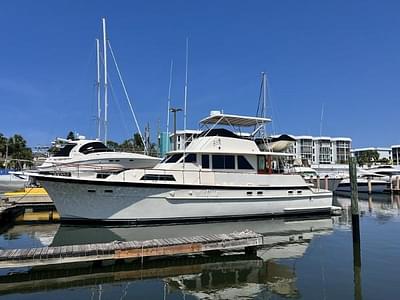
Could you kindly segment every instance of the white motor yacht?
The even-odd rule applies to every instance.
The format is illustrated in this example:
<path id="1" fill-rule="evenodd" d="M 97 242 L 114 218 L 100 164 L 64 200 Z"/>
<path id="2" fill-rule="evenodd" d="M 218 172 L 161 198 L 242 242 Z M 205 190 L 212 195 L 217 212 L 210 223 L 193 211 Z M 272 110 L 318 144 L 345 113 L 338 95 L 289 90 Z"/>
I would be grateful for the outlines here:
<path id="1" fill-rule="evenodd" d="M 400 176 L 400 169 L 390 165 L 383 165 L 365 169 L 358 169 L 358 175 L 357 182 L 358 192 L 363 193 L 379 193 L 390 192 L 390 184 L 392 179 L 396 176 Z M 338 192 L 350 192 L 350 182 L 349 178 L 342 180 L 335 191 Z"/>
<path id="2" fill-rule="evenodd" d="M 172 151 L 162 161 L 152 168 L 144 169 L 132 169 L 109 175 L 107 178 L 86 178 L 33 174 L 48 192 L 61 216 L 63 221 L 87 221 L 142 222 L 174 222 L 184 220 L 214 219 L 270 215 L 302 214 L 330 212 L 332 208 L 332 192 L 325 190 L 318 190 L 309 186 L 300 175 L 279 173 L 272 167 L 280 165 L 272 161 L 288 155 L 284 153 L 261 151 L 253 139 L 240 137 L 225 129 L 219 130 L 213 129 L 217 124 L 253 128 L 271 120 L 266 118 L 238 116 L 216 113 L 200 121 L 204 125 L 212 125 L 211 129 L 206 131 L 191 142 L 187 148 L 181 151 Z"/>
<path id="3" fill-rule="evenodd" d="M 84 177 L 105 177 L 112 173 L 116 173 L 129 169 L 135 169 L 150 168 L 159 163 L 160 158 L 145 155 L 136 153 L 120 152 L 115 152 L 107 147 L 105 144 L 98 140 L 78 139 L 80 140 L 65 140 L 65 145 L 56 153 L 52 156 L 46 159 L 44 163 L 37 167 L 39 173 L 44 174 Z"/>

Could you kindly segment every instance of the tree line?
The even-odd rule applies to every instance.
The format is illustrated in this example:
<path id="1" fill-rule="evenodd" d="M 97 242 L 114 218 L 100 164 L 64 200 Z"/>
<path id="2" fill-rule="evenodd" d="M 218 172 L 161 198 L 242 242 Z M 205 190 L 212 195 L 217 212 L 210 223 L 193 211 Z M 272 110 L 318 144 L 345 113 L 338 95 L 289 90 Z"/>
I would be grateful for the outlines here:
<path id="1" fill-rule="evenodd" d="M 31 148 L 27 147 L 27 143 L 25 139 L 19 134 L 15 134 L 8 138 L 1 133 L 0 134 L 0 167 L 5 168 L 3 167 L 18 168 L 22 167 L 20 161 L 25 161 L 24 164 L 26 165 L 30 165 L 29 160 L 30 162 L 33 160 L 33 156 Z"/>

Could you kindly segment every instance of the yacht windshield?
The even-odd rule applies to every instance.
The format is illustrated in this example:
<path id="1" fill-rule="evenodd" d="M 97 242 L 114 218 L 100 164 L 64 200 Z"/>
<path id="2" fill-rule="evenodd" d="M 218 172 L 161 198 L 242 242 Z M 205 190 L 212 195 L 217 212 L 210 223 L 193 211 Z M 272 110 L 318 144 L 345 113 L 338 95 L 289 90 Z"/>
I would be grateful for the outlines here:
<path id="1" fill-rule="evenodd" d="M 56 152 L 53 156 L 56 157 L 69 157 L 69 155 L 71 151 L 76 145 L 75 143 L 73 144 L 67 144 Z"/>
<path id="2" fill-rule="evenodd" d="M 183 155 L 184 154 L 174 154 L 168 158 L 165 162 L 166 163 L 175 163 L 181 159 Z"/>
<path id="3" fill-rule="evenodd" d="M 103 143 L 99 142 L 93 142 L 83 145 L 78 151 L 84 154 L 94 153 L 101 152 L 112 152 L 112 150 L 108 148 Z"/>

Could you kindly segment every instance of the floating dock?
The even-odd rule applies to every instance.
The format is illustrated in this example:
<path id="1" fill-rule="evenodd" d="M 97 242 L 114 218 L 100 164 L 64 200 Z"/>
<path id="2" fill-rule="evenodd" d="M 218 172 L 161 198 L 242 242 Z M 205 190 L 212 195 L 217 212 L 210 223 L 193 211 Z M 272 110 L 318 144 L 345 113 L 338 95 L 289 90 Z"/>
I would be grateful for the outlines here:
<path id="1" fill-rule="evenodd" d="M 164 239 L 156 239 L 144 241 L 136 241 L 122 242 L 118 241 L 107 243 L 37 248 L 0 250 L 0 268 L 8 268 L 27 267 L 89 262 L 100 261 L 142 259 L 146 257 L 159 257 L 166 256 L 195 254 L 213 251 L 227 251 L 244 250 L 248 253 L 256 250 L 256 247 L 263 245 L 263 235 L 248 230 L 241 232 L 237 232 L 226 234 L 220 234 Z"/>
<path id="2" fill-rule="evenodd" d="M 39 187 L 29 187 L 12 192 L 7 192 L 0 195 L 0 225 L 7 224 L 11 221 L 32 221 L 30 222 L 39 221 L 58 221 L 59 217 L 55 210 L 54 204 L 44 189 Z M 42 211 L 44 210 L 49 212 L 48 217 L 41 216 L 38 218 L 35 216 L 30 218 L 26 218 L 22 215 L 28 214 L 34 211 Z"/>

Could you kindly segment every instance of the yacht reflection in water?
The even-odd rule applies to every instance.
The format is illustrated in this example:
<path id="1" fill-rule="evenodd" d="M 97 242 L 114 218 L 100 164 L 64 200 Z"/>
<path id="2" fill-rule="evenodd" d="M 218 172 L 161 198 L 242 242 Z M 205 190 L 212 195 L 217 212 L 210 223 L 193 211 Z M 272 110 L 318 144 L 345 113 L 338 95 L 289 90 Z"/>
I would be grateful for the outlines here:
<path id="1" fill-rule="evenodd" d="M 302 219 L 276 219 L 199 224 L 137 227 L 60 226 L 50 246 L 103 242 L 118 240 L 146 240 L 156 238 L 168 238 L 233 232 L 248 229 L 263 234 L 265 246 L 251 254 L 242 252 L 228 253 L 206 253 L 200 256 L 180 257 L 170 257 L 162 259 L 139 259 L 128 263 L 118 262 L 114 264 L 82 266 L 77 265 L 75 269 L 57 268 L 34 268 L 16 273 L 0 276 L 0 294 L 5 294 L 25 292 L 30 293 L 43 290 L 64 289 L 80 286 L 102 285 L 102 290 L 107 289 L 107 284 L 111 285 L 125 283 L 134 289 L 134 281 L 146 279 L 162 279 L 164 283 L 163 295 L 177 294 L 191 295 L 199 299 L 225 299 L 253 297 L 262 294 L 276 294 L 288 297 L 298 297 L 300 293 L 296 286 L 296 272 L 292 261 L 280 261 L 280 259 L 302 257 L 314 236 L 333 233 L 333 218 L 319 216 L 314 218 Z"/>
<path id="2" fill-rule="evenodd" d="M 361 215 L 372 215 L 378 220 L 382 222 L 386 222 L 394 218 L 398 218 L 400 214 L 400 194 L 373 194 L 359 193 L 358 196 L 359 200 L 358 204 Z M 339 206 L 343 208 L 344 210 L 341 217 L 339 221 L 340 224 L 351 224 L 351 198 L 348 196 L 343 196 L 339 194 L 334 196 L 333 200 L 334 204 Z"/>

